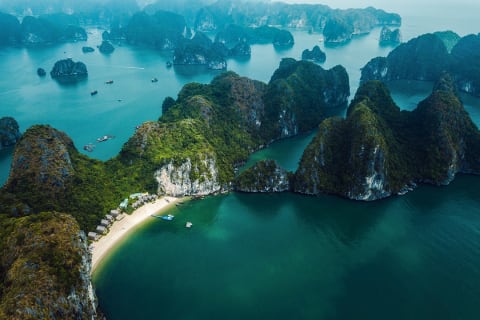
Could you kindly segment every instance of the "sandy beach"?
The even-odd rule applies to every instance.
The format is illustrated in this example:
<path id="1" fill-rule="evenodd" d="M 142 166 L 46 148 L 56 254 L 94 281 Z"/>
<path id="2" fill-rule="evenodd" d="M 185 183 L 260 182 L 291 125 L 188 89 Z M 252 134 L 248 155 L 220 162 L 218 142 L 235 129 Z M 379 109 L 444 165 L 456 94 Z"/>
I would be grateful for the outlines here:
<path id="1" fill-rule="evenodd" d="M 137 209 L 130 215 L 124 213 L 124 218 L 119 221 L 115 221 L 107 234 L 103 236 L 97 241 L 92 242 L 92 274 L 100 262 L 106 255 L 110 249 L 130 231 L 136 226 L 148 219 L 152 219 L 151 215 L 159 212 L 171 205 L 181 200 L 180 198 L 170 197 L 162 197 Z"/>

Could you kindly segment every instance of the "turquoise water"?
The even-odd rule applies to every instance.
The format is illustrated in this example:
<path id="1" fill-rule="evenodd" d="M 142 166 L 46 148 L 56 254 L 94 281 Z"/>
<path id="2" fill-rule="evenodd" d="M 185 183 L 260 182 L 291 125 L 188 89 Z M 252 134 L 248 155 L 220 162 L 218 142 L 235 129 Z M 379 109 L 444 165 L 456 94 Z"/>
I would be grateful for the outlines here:
<path id="1" fill-rule="evenodd" d="M 175 221 L 168 222 L 155 219 L 139 228 L 114 251 L 96 271 L 94 280 L 101 307 L 109 319 L 391 319 L 480 319 L 480 181 L 478 177 L 460 176 L 448 187 L 436 188 L 424 186 L 407 195 L 371 203 L 354 202 L 330 196 L 311 197 L 289 194 L 264 195 L 230 194 L 187 203 L 174 209 Z M 115 139 L 99 144 L 90 156 L 105 160 L 115 156 L 139 123 L 160 117 L 162 100 L 167 96 L 175 97 L 184 84 L 192 81 L 207 83 L 219 72 L 209 72 L 199 68 L 165 68 L 169 54 L 145 49 L 118 45 L 113 55 L 82 54 L 82 45 L 99 45 L 101 30 L 92 29 L 88 43 L 71 43 L 43 49 L 0 48 L 0 116 L 12 116 L 18 119 L 22 132 L 35 123 L 46 123 L 66 132 L 79 148 L 105 134 L 115 135 Z M 243 76 L 267 82 L 283 57 L 300 58 L 302 51 L 317 44 L 328 54 L 325 69 L 342 63 L 350 75 L 351 95 L 357 90 L 361 67 L 373 57 L 387 54 L 392 48 L 378 46 L 379 28 L 370 34 L 357 37 L 347 45 L 325 48 L 318 35 L 295 31 L 296 44 L 292 49 L 277 51 L 270 45 L 253 45 L 251 59 L 244 61 L 228 60 L 228 68 Z M 425 18 L 421 10 L 409 10 L 402 28 L 406 40 L 424 32 L 453 29 L 462 34 L 479 32 L 470 18 L 479 10 L 457 11 L 444 10 L 442 16 L 435 5 Z M 315 133 L 311 133 L 276 143 L 250 157 L 247 167 L 259 159 L 273 158 L 288 170 L 295 170 L 303 150 Z M 89 71 L 89 79 L 74 86 L 60 86 L 48 76 L 42 79 L 37 77 L 36 69 L 43 66 L 48 72 L 56 60 L 68 57 L 85 62 Z M 411 110 L 430 93 L 432 83 L 398 82 L 389 85 L 394 98 L 402 109 Z M 466 107 L 476 124 L 480 125 L 480 99 L 462 95 Z M 13 149 L 0 151 L 0 184 L 7 179 Z M 184 228 L 186 220 L 194 223 L 191 229 Z M 91 97 L 90 90 L 98 90 L 98 95 Z M 105 85 L 106 80 L 115 80 L 113 85 Z M 150 82 L 156 76 L 160 82 Z"/>
<path id="2" fill-rule="evenodd" d="M 448 188 L 422 187 L 408 195 L 374 203 L 359 203 L 326 196 L 316 198 L 287 194 L 263 195 L 231 194 L 189 203 L 173 213 L 177 216 L 173 222 L 152 221 L 125 241 L 117 252 L 108 259 L 94 277 L 100 304 L 109 319 L 475 319 L 480 316 L 480 234 L 479 179 L 472 177 L 460 177 Z M 191 229 L 184 228 L 186 220 L 194 223 Z"/>

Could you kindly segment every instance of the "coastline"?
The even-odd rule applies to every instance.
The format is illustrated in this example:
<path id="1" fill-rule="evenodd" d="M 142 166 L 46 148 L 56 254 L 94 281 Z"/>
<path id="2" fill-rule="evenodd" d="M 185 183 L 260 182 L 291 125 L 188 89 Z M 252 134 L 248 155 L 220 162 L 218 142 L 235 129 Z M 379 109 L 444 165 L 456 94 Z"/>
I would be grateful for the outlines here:
<path id="1" fill-rule="evenodd" d="M 93 274 L 100 263 L 116 244 L 138 225 L 150 218 L 152 214 L 156 214 L 172 205 L 182 200 L 182 198 L 170 197 L 165 196 L 154 201 L 155 202 L 148 203 L 137 209 L 130 214 L 126 214 L 122 220 L 114 222 L 107 234 L 103 235 L 99 240 L 92 242 L 91 247 L 92 249 L 91 274 Z"/>

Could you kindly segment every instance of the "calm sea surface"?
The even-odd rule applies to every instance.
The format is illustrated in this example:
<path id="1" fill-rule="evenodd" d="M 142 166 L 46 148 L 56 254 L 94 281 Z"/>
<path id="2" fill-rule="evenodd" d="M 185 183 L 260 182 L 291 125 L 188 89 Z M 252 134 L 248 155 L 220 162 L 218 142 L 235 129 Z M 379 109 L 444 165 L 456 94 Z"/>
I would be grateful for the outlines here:
<path id="1" fill-rule="evenodd" d="M 480 319 L 480 181 L 478 177 L 460 176 L 448 187 L 437 188 L 424 186 L 407 195 L 371 203 L 353 202 L 330 196 L 311 197 L 289 194 L 265 195 L 229 194 L 186 203 L 174 209 L 175 219 L 171 222 L 155 220 L 140 227 L 120 244 L 93 275 L 101 307 L 109 319 L 382 319 Z M 192 81 L 207 83 L 218 73 L 196 68 L 165 68 L 170 54 L 118 45 L 112 55 L 106 56 L 99 53 L 83 54 L 80 47 L 100 45 L 101 30 L 91 29 L 88 43 L 72 43 L 44 49 L 0 48 L 0 116 L 14 116 L 23 130 L 36 123 L 49 124 L 67 133 L 79 148 L 105 134 L 114 135 L 115 139 L 98 144 L 90 156 L 104 160 L 114 157 L 141 122 L 159 119 L 163 99 L 167 96 L 175 97 L 184 84 Z M 342 63 L 350 75 L 351 97 L 357 90 L 361 67 L 373 57 L 387 54 L 392 48 L 378 46 L 379 28 L 370 34 L 357 37 L 347 45 L 325 48 L 318 35 L 294 31 L 296 43 L 292 49 L 279 51 L 268 45 L 253 45 L 251 59 L 246 61 L 228 60 L 228 68 L 241 75 L 267 82 L 283 57 L 300 58 L 302 50 L 318 44 L 327 54 L 326 69 Z M 405 16 L 402 29 L 405 41 L 424 32 L 447 29 L 446 22 L 462 35 L 480 31 L 460 15 L 453 17 L 445 10 L 445 20 L 440 15 L 423 20 L 418 13 Z M 260 159 L 273 158 L 288 170 L 295 170 L 304 148 L 313 137 L 312 133 L 277 143 L 251 156 L 247 166 Z M 85 62 L 89 71 L 89 79 L 72 87 L 59 85 L 49 77 L 39 78 L 35 69 L 42 67 L 50 71 L 55 61 L 67 57 Z M 431 83 L 403 81 L 390 85 L 395 100 L 403 109 L 412 110 L 431 90 Z M 480 100 L 469 96 L 462 96 L 465 106 L 477 125 L 480 125 Z M 7 179 L 13 150 L 2 150 L 0 154 L 0 184 Z M 186 220 L 193 222 L 192 230 L 184 227 Z M 98 90 L 98 95 L 90 96 L 91 90 Z M 157 83 L 150 82 L 153 77 L 159 78 Z M 108 80 L 114 80 L 113 85 L 104 84 Z"/>

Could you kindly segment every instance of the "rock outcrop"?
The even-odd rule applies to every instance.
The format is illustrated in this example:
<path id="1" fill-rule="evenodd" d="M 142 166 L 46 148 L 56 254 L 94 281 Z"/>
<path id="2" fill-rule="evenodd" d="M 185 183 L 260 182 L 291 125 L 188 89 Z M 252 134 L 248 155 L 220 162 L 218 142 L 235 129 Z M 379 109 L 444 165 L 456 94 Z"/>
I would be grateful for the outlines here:
<path id="1" fill-rule="evenodd" d="M 458 172 L 480 174 L 480 132 L 473 123 L 453 90 L 454 86 L 448 75 L 444 75 L 439 82 L 430 96 L 419 104 L 418 108 L 412 112 L 401 111 L 394 103 L 385 87 L 379 82 L 367 82 L 360 87 L 348 110 L 347 119 L 333 118 L 325 120 L 320 126 L 318 134 L 305 151 L 295 177 L 294 191 L 309 194 L 331 193 L 352 199 L 369 201 L 383 198 L 393 194 L 402 194 L 418 183 L 427 183 L 439 185 L 449 184 Z"/>
<path id="2" fill-rule="evenodd" d="M 69 215 L 57 213 L 42 213 L 42 214 L 18 218 L 2 219 L 0 237 L 1 244 L 0 266 L 0 274 L 3 281 L 0 285 L 0 319 L 81 319 L 88 320 L 97 319 L 97 302 L 91 281 L 91 257 L 85 235 L 79 228 L 78 223 Z"/>
<path id="3" fill-rule="evenodd" d="M 326 56 L 325 52 L 322 51 L 318 45 L 314 46 L 312 50 L 305 49 L 302 53 L 302 60 L 312 60 L 319 63 L 322 63 L 326 61 Z"/>
<path id="4" fill-rule="evenodd" d="M 81 62 L 75 62 L 71 59 L 64 59 L 56 62 L 50 73 L 51 77 L 62 83 L 74 83 L 83 79 L 87 78 L 88 74 L 87 68 L 85 64 Z"/>
<path id="5" fill-rule="evenodd" d="M 113 45 L 108 40 L 104 40 L 100 46 L 98 46 L 99 51 L 104 54 L 109 54 L 113 53 L 115 49 Z"/>
<path id="6" fill-rule="evenodd" d="M 291 173 L 280 167 L 274 160 L 266 160 L 255 163 L 255 165 L 241 173 L 234 181 L 234 190 L 243 192 L 256 193 L 261 193 L 284 192 L 290 190 L 290 185 Z"/>
<path id="7" fill-rule="evenodd" d="M 38 68 L 37 71 L 37 75 L 41 77 L 47 76 L 46 75 L 46 71 L 42 68 Z"/>
<path id="8" fill-rule="evenodd" d="M 198 31 L 191 40 L 185 39 L 180 42 L 174 50 L 173 63 L 175 65 L 203 65 L 208 67 L 208 69 L 219 70 L 223 70 L 227 68 L 226 55 L 225 53 L 229 50 L 220 43 L 214 43 L 204 34 Z"/>
<path id="9" fill-rule="evenodd" d="M 15 145 L 21 136 L 18 123 L 14 118 L 10 117 L 4 117 L 0 119 L 0 151 L 4 148 L 11 147 Z"/>
<path id="10" fill-rule="evenodd" d="M 262 123 L 262 130 L 268 142 L 272 140 L 291 136 L 314 129 L 318 124 L 330 114 L 347 106 L 348 98 L 350 94 L 348 74 L 342 66 L 336 66 L 329 70 L 325 70 L 318 65 L 307 61 L 299 61 L 289 58 L 285 58 L 281 62 L 279 67 L 272 76 L 264 99 L 266 107 L 266 118 Z"/>
<path id="11" fill-rule="evenodd" d="M 392 30 L 385 26 L 381 29 L 379 43 L 381 45 L 396 45 L 398 44 L 402 41 L 400 29 L 396 29 Z"/>
<path id="12" fill-rule="evenodd" d="M 228 24 L 221 30 L 217 34 L 215 38 L 215 42 L 219 42 L 226 45 L 228 47 L 233 47 L 242 42 L 247 43 L 250 45 L 255 44 L 271 43 L 277 47 L 288 47 L 294 45 L 294 39 L 292 34 L 288 30 L 284 30 L 274 27 L 269 26 L 251 27 L 233 24 Z"/>
<path id="13" fill-rule="evenodd" d="M 206 157 L 208 158 L 202 159 L 192 166 L 192 162 L 190 158 L 186 158 L 184 162 L 177 166 L 172 161 L 158 169 L 154 175 L 158 183 L 158 194 L 164 194 L 173 196 L 204 195 L 213 194 L 218 192 L 221 190 L 221 186 L 218 180 L 218 170 L 216 164 L 215 159 Z"/>
<path id="14" fill-rule="evenodd" d="M 83 47 L 82 48 L 82 52 L 84 53 L 88 53 L 93 52 L 96 50 L 93 47 L 85 46 Z"/>

